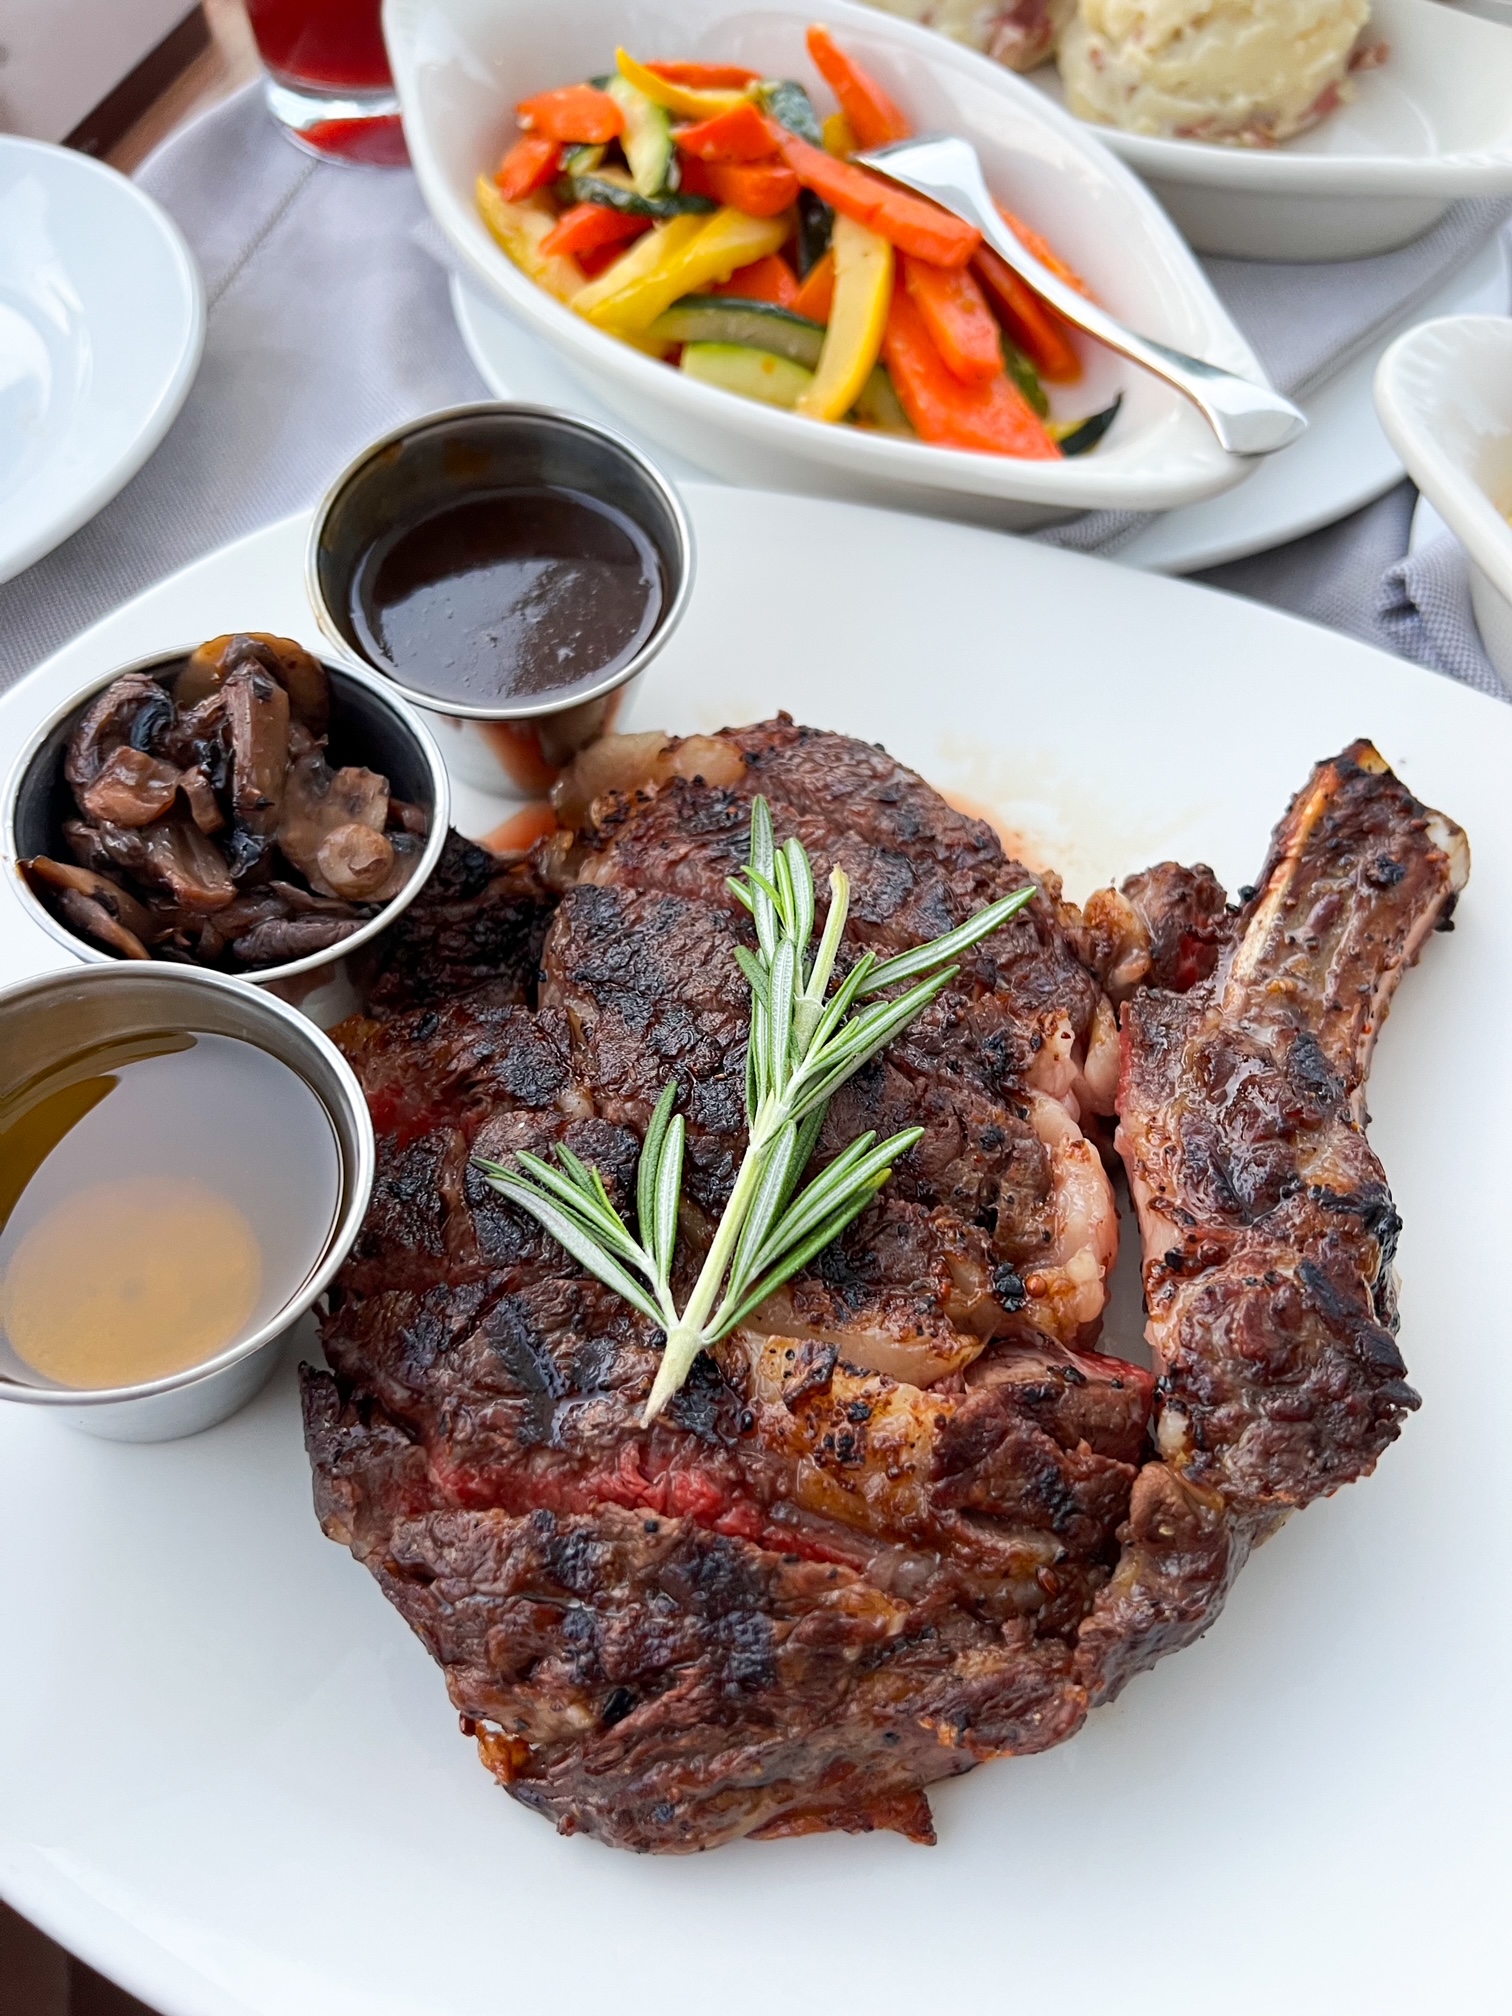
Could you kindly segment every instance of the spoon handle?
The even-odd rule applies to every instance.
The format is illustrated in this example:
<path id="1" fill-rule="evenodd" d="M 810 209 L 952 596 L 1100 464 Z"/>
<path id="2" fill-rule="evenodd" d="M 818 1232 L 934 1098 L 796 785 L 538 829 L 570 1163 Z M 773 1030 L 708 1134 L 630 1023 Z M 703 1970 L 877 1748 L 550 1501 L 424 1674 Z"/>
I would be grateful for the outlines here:
<path id="1" fill-rule="evenodd" d="M 1031 253 L 1000 216 L 988 192 L 974 148 L 953 137 L 900 142 L 894 147 L 856 156 L 859 162 L 927 197 L 978 228 L 986 241 L 1062 318 L 1173 386 L 1201 410 L 1225 449 L 1237 455 L 1264 455 L 1285 447 L 1307 428 L 1307 418 L 1293 403 L 1274 390 L 1133 331 L 1063 280 Z"/>

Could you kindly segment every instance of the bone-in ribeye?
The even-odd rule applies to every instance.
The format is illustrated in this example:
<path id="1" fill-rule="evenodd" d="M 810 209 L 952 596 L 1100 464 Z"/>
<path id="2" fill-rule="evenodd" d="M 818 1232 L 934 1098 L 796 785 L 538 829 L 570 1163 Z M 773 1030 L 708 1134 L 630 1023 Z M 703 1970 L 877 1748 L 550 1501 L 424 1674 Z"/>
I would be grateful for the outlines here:
<path id="1" fill-rule="evenodd" d="M 569 832 L 506 865 L 459 841 L 393 936 L 368 1016 L 343 1032 L 379 1131 L 380 1172 L 368 1223 L 333 1295 L 323 1338 L 332 1373 L 305 1373 L 306 1427 L 322 1524 L 360 1558 L 432 1652 L 488 1766 L 523 1804 L 619 1846 L 678 1852 L 748 1835 L 885 1827 L 932 1839 L 925 1786 L 993 1756 L 1036 1751 L 1074 1734 L 1092 1704 L 1211 1622 L 1244 1555 L 1291 1508 L 1368 1470 L 1414 1402 L 1393 1339 L 1391 1197 L 1362 1131 L 1364 1067 L 1392 985 L 1465 878 L 1464 836 L 1416 803 L 1364 744 L 1319 770 L 1282 824 L 1259 890 L 1236 915 L 1208 871 L 1163 866 L 1074 910 L 1047 875 L 1030 907 L 972 955 L 934 1006 L 834 1101 L 820 1159 L 864 1129 L 926 1128 L 886 1192 L 833 1248 L 710 1355 L 650 1430 L 638 1422 L 658 1361 L 660 1335 L 480 1180 L 469 1159 L 568 1142 L 628 1210 L 640 1136 L 667 1076 L 679 1077 L 689 1126 L 681 1264 L 692 1266 L 727 1195 L 742 1149 L 746 989 L 732 954 L 749 926 L 724 883 L 745 858 L 752 795 L 808 847 L 820 886 L 836 863 L 852 878 L 852 939 L 886 954 L 939 934 L 1028 879 L 990 833 L 876 748 L 778 721 L 683 743 L 645 736 L 593 751 Z M 1114 1106 L 1142 1226 L 1155 1374 L 1096 1350 L 1118 1225 L 1105 1164 Z"/>

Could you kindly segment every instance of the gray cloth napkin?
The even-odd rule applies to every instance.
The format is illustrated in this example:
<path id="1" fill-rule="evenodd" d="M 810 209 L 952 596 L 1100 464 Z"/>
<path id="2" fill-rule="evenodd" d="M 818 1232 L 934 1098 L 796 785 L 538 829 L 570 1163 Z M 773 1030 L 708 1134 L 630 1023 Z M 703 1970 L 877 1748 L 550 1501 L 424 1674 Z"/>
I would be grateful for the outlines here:
<path id="1" fill-rule="evenodd" d="M 1191 577 L 1215 587 L 1270 604 L 1415 661 L 1502 700 L 1512 698 L 1484 651 L 1469 600 L 1467 555 L 1452 536 L 1442 535 L 1418 553 L 1407 553 L 1417 492 L 1406 480 L 1380 500 L 1332 526 L 1287 545 Z"/>
<path id="2" fill-rule="evenodd" d="M 299 154 L 273 129 L 254 84 L 174 137 L 141 169 L 140 182 L 178 220 L 202 267 L 210 312 L 204 362 L 181 415 L 151 461 L 107 508 L 56 551 L 0 590 L 0 689 L 121 601 L 194 558 L 316 500 L 336 471 L 372 436 L 420 412 L 485 393 L 452 320 L 444 274 L 423 246 L 423 203 L 406 171 L 332 167 Z M 1441 282 L 1495 227 L 1496 205 L 1462 204 L 1416 247 L 1342 268 L 1257 266 L 1213 261 L 1214 280 L 1277 378 L 1299 390 Z M 1249 563 L 1212 578 L 1412 654 L 1429 651 L 1430 628 L 1403 621 L 1393 629 L 1374 611 L 1380 579 L 1406 548 L 1406 508 L 1362 536 L 1358 520 Z M 1441 654 L 1424 660 L 1451 669 Z"/>
<path id="3" fill-rule="evenodd" d="M 1445 534 L 1391 566 L 1383 578 L 1376 608 L 1376 621 L 1399 654 L 1435 668 L 1496 698 L 1512 699 L 1482 646 L 1471 605 L 1468 555 L 1452 535 Z"/>
<path id="4" fill-rule="evenodd" d="M 184 409 L 152 459 L 112 503 L 63 545 L 0 590 L 0 689 L 90 623 L 154 581 L 227 542 L 314 502 L 341 467 L 373 436 L 417 413 L 487 394 L 452 322 L 445 279 L 411 234 L 426 213 L 412 174 L 402 170 L 331 166 L 299 153 L 275 131 L 254 84 L 171 138 L 142 168 L 138 182 L 176 219 L 201 265 L 209 316 L 204 359 Z"/>

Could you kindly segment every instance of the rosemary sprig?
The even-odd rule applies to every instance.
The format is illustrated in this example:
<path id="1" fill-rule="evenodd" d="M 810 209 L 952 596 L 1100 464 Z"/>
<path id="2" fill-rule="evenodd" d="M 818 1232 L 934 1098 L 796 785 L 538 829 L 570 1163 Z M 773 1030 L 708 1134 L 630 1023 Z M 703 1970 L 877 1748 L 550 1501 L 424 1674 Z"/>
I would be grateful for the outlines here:
<path id="1" fill-rule="evenodd" d="M 494 1188 L 530 1215 L 588 1270 L 665 1332 L 665 1350 L 642 1420 L 651 1422 L 681 1386 L 698 1354 L 737 1326 L 852 1222 L 890 1178 L 894 1163 L 923 1136 L 914 1126 L 882 1142 L 865 1132 L 800 1191 L 797 1187 L 834 1093 L 926 1008 L 960 970 L 951 962 L 1020 911 L 1035 893 L 1032 885 L 1014 892 L 929 944 L 880 962 L 867 951 L 830 992 L 847 919 L 850 887 L 842 870 L 831 871 L 829 912 L 816 950 L 811 948 L 817 908 L 807 852 L 795 837 L 776 847 L 769 808 L 761 796 L 752 803 L 749 865 L 727 887 L 752 916 L 758 949 L 737 948 L 736 957 L 752 993 L 745 1090 L 749 1141 L 737 1178 L 687 1302 L 679 1313 L 671 1289 L 685 1138 L 675 1079 L 667 1084 L 652 1115 L 637 1167 L 637 1240 L 616 1210 L 598 1172 L 559 1143 L 555 1163 L 522 1151 L 509 1166 L 481 1159 L 476 1164 Z"/>

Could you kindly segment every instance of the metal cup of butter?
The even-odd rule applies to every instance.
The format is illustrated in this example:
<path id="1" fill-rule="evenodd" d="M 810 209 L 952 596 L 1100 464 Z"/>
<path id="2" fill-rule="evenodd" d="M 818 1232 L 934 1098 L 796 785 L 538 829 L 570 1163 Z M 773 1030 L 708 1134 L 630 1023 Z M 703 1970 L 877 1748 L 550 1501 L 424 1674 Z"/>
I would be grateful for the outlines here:
<path id="1" fill-rule="evenodd" d="M 429 722 L 454 778 L 511 808 L 540 799 L 576 754 L 614 728 L 634 687 L 677 628 L 689 600 L 694 564 L 691 528 L 671 482 L 629 442 L 592 422 L 550 408 L 503 402 L 480 402 L 433 413 L 395 429 L 370 445 L 338 476 L 315 513 L 307 555 L 307 589 L 317 621 L 334 648 L 390 681 Z M 352 620 L 353 592 L 362 563 L 375 545 L 451 504 L 521 489 L 557 489 L 577 493 L 622 513 L 652 545 L 662 574 L 661 607 L 652 629 L 630 658 L 594 681 L 568 670 L 569 701 L 558 688 L 470 705 L 409 685 L 368 651 Z"/>
<path id="2" fill-rule="evenodd" d="M 245 979 L 291 1002 L 322 1027 L 330 1027 L 360 1006 L 361 989 L 355 982 L 365 947 L 387 929 L 422 889 L 440 857 L 450 818 L 450 785 L 445 765 L 429 730 L 390 685 L 365 667 L 325 663 L 331 691 L 330 747 L 335 762 L 359 764 L 385 775 L 395 795 L 421 807 L 429 821 L 425 847 L 407 884 L 376 915 L 333 947 L 274 965 L 248 970 Z M 0 821 L 0 870 L 33 920 L 74 957 L 92 963 L 116 963 L 117 955 L 74 931 L 39 898 L 18 866 L 36 855 L 70 859 L 61 824 L 77 810 L 63 772 L 67 744 L 79 719 L 102 690 L 127 673 L 146 672 L 167 686 L 183 667 L 193 646 L 123 664 L 94 679 L 55 711 L 23 748 L 8 778 Z"/>
<path id="3" fill-rule="evenodd" d="M 310 1271 L 270 1319 L 201 1364 L 140 1384 L 93 1389 L 29 1380 L 0 1335 L 0 1400 L 50 1410 L 69 1426 L 112 1440 L 146 1442 L 176 1439 L 210 1427 L 239 1409 L 259 1391 L 276 1367 L 285 1336 L 324 1293 L 361 1229 L 375 1173 L 374 1135 L 364 1095 L 346 1060 L 308 1018 L 264 988 L 205 969 L 151 962 L 123 961 L 40 974 L 0 992 L 0 1103 L 60 1063 L 103 1040 L 165 1029 L 239 1039 L 262 1050 L 294 1071 L 323 1105 L 334 1134 L 339 1193 L 332 1201 L 331 1227 Z"/>

